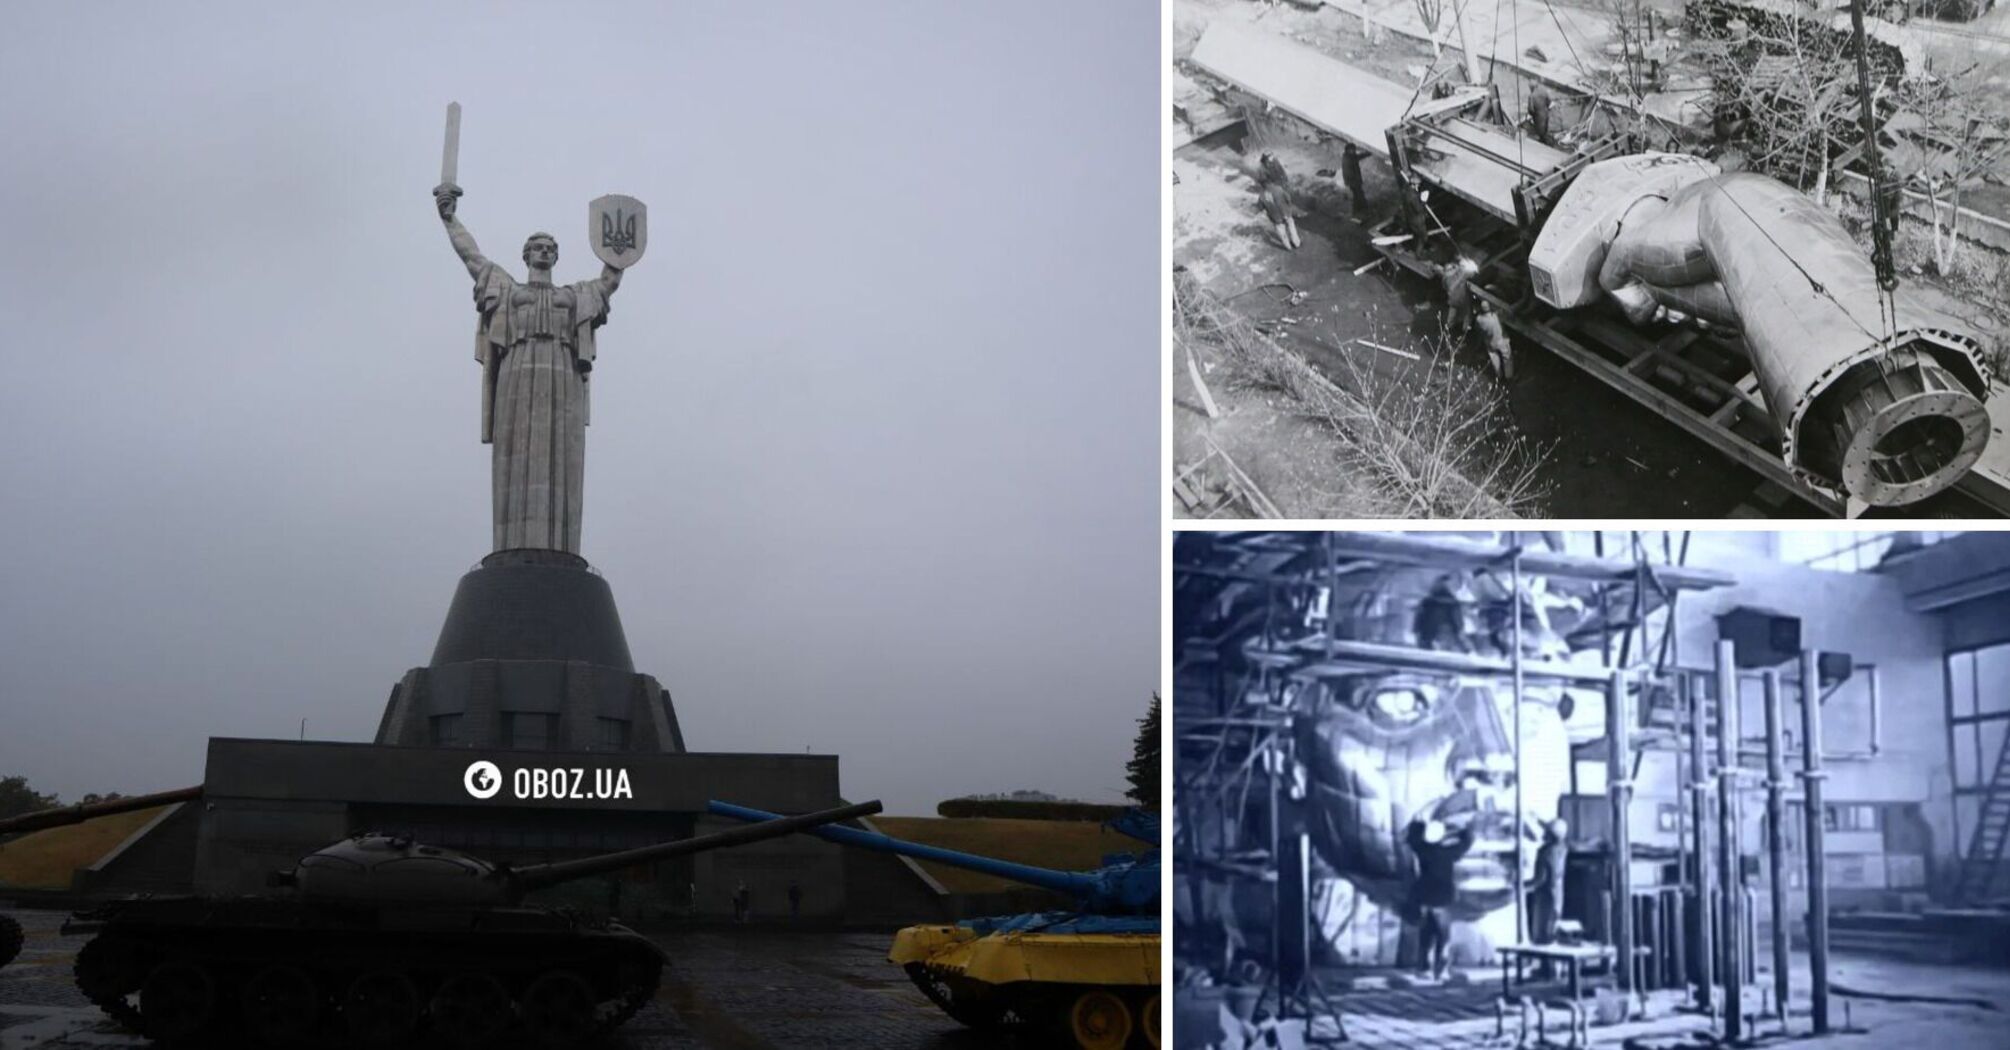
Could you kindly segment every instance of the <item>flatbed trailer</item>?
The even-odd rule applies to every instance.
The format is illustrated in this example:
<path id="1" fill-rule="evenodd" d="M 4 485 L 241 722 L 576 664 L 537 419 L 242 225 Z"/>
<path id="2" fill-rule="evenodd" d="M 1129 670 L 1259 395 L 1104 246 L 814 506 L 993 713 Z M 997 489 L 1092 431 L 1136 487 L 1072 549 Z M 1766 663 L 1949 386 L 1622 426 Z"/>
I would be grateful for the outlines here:
<path id="1" fill-rule="evenodd" d="M 1870 508 L 1792 470 L 1782 456 L 1781 434 L 1744 352 L 1732 342 L 1695 327 L 1638 329 L 1615 313 L 1597 308 L 1558 310 L 1538 300 L 1529 288 L 1527 256 L 1542 220 L 1578 172 L 1593 162 L 1636 150 L 1619 134 L 1565 151 L 1537 141 L 1518 128 L 1487 124 L 1475 116 L 1496 102 L 1483 89 L 1464 87 L 1439 100 L 1422 96 L 1303 44 L 1232 22 L 1210 25 L 1190 60 L 1198 70 L 1285 112 L 1323 134 L 1386 158 L 1397 178 L 1399 213 L 1372 226 L 1370 245 L 1393 264 L 1435 280 L 1437 268 L 1421 249 L 1446 237 L 1464 257 L 1480 264 L 1472 290 L 1493 305 L 1509 330 L 1592 375 L 1605 385 L 1826 516 L 1854 518 Z M 1989 398 L 1992 436 L 1982 457 L 1953 487 L 1983 516 L 2010 516 L 2010 395 Z"/>

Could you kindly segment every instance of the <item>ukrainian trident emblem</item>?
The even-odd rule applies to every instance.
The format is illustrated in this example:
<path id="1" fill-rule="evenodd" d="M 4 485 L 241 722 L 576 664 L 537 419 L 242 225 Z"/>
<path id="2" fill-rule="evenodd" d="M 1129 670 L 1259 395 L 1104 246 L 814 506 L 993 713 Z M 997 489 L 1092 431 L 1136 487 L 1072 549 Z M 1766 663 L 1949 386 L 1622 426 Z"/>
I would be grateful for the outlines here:
<path id="1" fill-rule="evenodd" d="M 590 202 L 588 238 L 595 255 L 606 265 L 620 269 L 633 265 L 643 255 L 647 242 L 646 207 L 640 200 L 623 195 L 607 195 Z"/>

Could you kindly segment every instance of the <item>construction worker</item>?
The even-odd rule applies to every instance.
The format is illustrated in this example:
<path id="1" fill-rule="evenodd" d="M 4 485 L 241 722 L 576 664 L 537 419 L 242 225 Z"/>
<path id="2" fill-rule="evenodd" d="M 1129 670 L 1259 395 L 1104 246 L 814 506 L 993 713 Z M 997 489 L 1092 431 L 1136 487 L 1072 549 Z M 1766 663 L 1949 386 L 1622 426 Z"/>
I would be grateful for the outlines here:
<path id="1" fill-rule="evenodd" d="M 1264 152 L 1260 156 L 1257 180 L 1260 185 L 1273 184 L 1288 189 L 1288 174 L 1279 160 L 1272 153 Z"/>
<path id="2" fill-rule="evenodd" d="M 1259 202 L 1276 233 L 1280 245 L 1287 250 L 1296 250 L 1301 244 L 1287 193 L 1279 182 L 1265 182 L 1259 191 Z"/>
<path id="3" fill-rule="evenodd" d="M 1341 161 L 1341 173 L 1343 182 L 1350 195 L 1353 212 L 1358 218 L 1367 208 L 1361 165 L 1361 151 L 1349 142 L 1344 146 Z"/>
<path id="4" fill-rule="evenodd" d="M 1470 281 L 1477 273 L 1477 265 L 1454 246 L 1445 252 L 1450 257 L 1436 268 L 1446 293 L 1445 333 L 1457 346 L 1464 343 L 1470 328 L 1473 299 L 1470 288 Z"/>
<path id="5" fill-rule="evenodd" d="M 1536 944 L 1556 943 L 1558 925 L 1564 910 L 1565 871 L 1568 851 L 1568 824 L 1561 817 L 1546 824 L 1542 844 L 1536 852 L 1534 877 L 1526 887 L 1531 941 Z M 1553 968 L 1546 960 L 1540 970 L 1546 980 L 1553 972 Z"/>
<path id="6" fill-rule="evenodd" d="M 1419 945 L 1421 968 L 1434 979 L 1443 980 L 1449 967 L 1449 944 L 1452 920 L 1450 910 L 1457 897 L 1456 864 L 1474 846 L 1475 834 L 1469 821 L 1457 826 L 1435 819 L 1419 818 L 1411 822 L 1406 831 L 1406 841 L 1418 861 L 1418 878 L 1411 888 L 1409 902 L 1419 922 Z"/>
<path id="7" fill-rule="evenodd" d="M 1497 377 L 1504 382 L 1513 380 L 1512 348 L 1501 321 L 1488 301 L 1481 299 L 1477 304 L 1472 323 L 1479 331 L 1491 365 Z"/>
<path id="8" fill-rule="evenodd" d="M 1550 125 L 1552 98 L 1545 86 L 1538 83 L 1527 99 L 1526 109 L 1531 136 L 1544 145 L 1554 146 L 1555 142 L 1551 134 Z"/>
<path id="9" fill-rule="evenodd" d="M 1412 239 L 1410 249 L 1420 256 L 1424 256 L 1427 241 L 1430 235 L 1429 216 L 1423 200 L 1424 191 L 1420 179 L 1413 170 L 1401 171 L 1402 185 L 1398 195 L 1401 214 Z"/>
<path id="10" fill-rule="evenodd" d="M 1433 584 L 1430 591 L 1420 602 L 1413 620 L 1413 632 L 1417 647 L 1427 650 L 1469 653 L 1473 649 L 1467 637 L 1471 595 L 1456 576 L 1448 573 L 1440 576 Z"/>

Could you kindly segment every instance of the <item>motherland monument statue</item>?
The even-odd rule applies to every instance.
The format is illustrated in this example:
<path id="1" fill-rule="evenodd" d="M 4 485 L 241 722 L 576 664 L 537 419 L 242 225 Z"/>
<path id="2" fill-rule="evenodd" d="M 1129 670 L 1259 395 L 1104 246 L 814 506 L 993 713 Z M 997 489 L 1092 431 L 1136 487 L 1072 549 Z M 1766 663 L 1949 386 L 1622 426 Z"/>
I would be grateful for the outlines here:
<path id="1" fill-rule="evenodd" d="M 409 669 L 393 690 L 376 737 L 377 744 L 442 747 L 499 747 L 517 750 L 599 750 L 679 753 L 685 749 L 669 693 L 656 678 L 636 671 L 610 585 L 580 554 L 585 432 L 597 330 L 608 320 L 610 299 L 647 245 L 646 212 L 640 200 L 620 195 L 601 196 L 588 205 L 588 242 L 604 266 L 596 278 L 560 285 L 552 280 L 559 245 L 551 233 L 533 233 L 523 245 L 524 280 L 484 255 L 457 216 L 460 105 L 448 105 L 441 180 L 432 193 L 450 242 L 472 278 L 477 320 L 474 356 L 481 367 L 481 440 L 492 447 L 492 548 L 457 586 L 428 664 Z"/>
<path id="2" fill-rule="evenodd" d="M 545 231 L 531 234 L 521 250 L 528 278 L 520 282 L 502 266 L 484 256 L 456 213 L 462 190 L 456 183 L 460 122 L 459 103 L 449 104 L 440 183 L 433 189 L 437 210 L 454 248 L 474 281 L 473 295 L 478 315 L 474 357 L 482 365 L 481 439 L 492 446 L 493 550 L 535 549 L 579 553 L 582 510 L 585 426 L 590 422 L 589 381 L 596 355 L 596 331 L 608 320 L 610 303 L 626 269 L 642 258 L 647 238 L 645 205 L 631 197 L 609 194 L 589 204 L 588 239 L 603 268 L 599 277 L 559 286 L 551 280 L 558 257 L 558 240 Z"/>

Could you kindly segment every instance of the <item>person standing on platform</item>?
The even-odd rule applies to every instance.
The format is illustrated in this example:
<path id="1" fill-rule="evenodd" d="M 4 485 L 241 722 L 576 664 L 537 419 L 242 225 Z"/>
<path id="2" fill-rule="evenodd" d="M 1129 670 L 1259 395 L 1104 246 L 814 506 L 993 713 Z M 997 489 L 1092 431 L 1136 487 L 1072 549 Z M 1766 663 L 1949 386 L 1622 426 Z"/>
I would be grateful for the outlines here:
<path id="1" fill-rule="evenodd" d="M 1527 99 L 1527 115 L 1531 136 L 1542 144 L 1554 147 L 1555 143 L 1550 131 L 1552 98 L 1546 87 L 1538 83 Z"/>
<path id="2" fill-rule="evenodd" d="M 1536 852 L 1534 879 L 1526 886 L 1530 937 L 1534 944 L 1556 944 L 1558 926 L 1565 908 L 1565 874 L 1568 852 L 1568 824 L 1559 817 L 1545 826 L 1543 843 Z M 1539 971 L 1546 978 L 1554 972 L 1553 966 L 1546 960 Z"/>
<path id="3" fill-rule="evenodd" d="M 1474 833 L 1469 820 L 1455 827 L 1439 820 L 1420 818 L 1411 822 L 1406 833 L 1407 843 L 1418 861 L 1419 875 L 1411 890 L 1409 901 L 1419 923 L 1419 947 L 1422 969 L 1433 979 L 1444 980 L 1449 968 L 1449 943 L 1452 926 L 1450 907 L 1456 899 L 1455 866 L 1474 844 Z"/>

